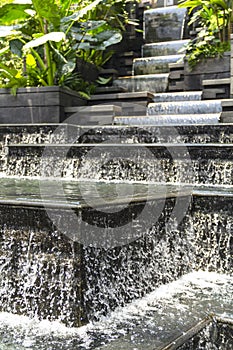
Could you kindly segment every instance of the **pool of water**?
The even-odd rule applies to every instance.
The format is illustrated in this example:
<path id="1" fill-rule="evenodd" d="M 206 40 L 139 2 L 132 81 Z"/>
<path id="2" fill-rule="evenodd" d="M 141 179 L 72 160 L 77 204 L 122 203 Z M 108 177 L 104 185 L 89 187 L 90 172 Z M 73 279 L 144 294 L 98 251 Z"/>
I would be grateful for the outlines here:
<path id="1" fill-rule="evenodd" d="M 115 181 L 103 182 L 66 180 L 60 179 L 39 179 L 18 178 L 10 177 L 4 178 L 0 178 L 0 186 L 1 190 L 0 197 L 0 202 L 9 201 L 15 201 L 18 203 L 40 203 L 44 201 L 47 203 L 53 203 L 68 204 L 76 206 L 85 206 L 85 199 L 88 198 L 96 201 L 96 205 L 100 199 L 104 199 L 105 204 L 115 204 L 118 202 L 142 200 L 153 198 L 171 196 L 180 192 L 185 193 L 193 191 L 191 186 L 179 185 L 177 186 L 166 184 L 127 182 L 119 182 Z"/>
<path id="2" fill-rule="evenodd" d="M 0 202 L 15 202 L 19 204 L 43 204 L 42 202 L 54 204 L 77 206 L 81 207 L 86 206 L 86 200 L 87 198 L 97 205 L 104 203 L 108 205 L 132 201 L 145 200 L 183 195 L 210 195 L 215 196 L 219 195 L 229 196 L 233 196 L 233 186 L 229 185 L 222 186 L 216 185 L 189 185 L 181 183 L 176 185 L 168 183 L 141 182 L 123 181 L 104 181 L 106 182 L 84 181 L 80 182 L 75 180 L 55 179 L 45 179 L 6 177 L 0 177 Z"/>
<path id="3" fill-rule="evenodd" d="M 140 300 L 136 300 L 125 307 L 117 309 L 106 317 L 102 317 L 100 321 L 78 328 L 69 328 L 58 322 L 40 321 L 26 317 L 5 313 L 0 313 L 0 350 L 6 350 L 79 350 L 90 349 L 107 350 L 150 350 L 161 349 L 173 340 L 185 333 L 194 325 L 210 314 L 217 314 L 222 317 L 233 319 L 232 301 L 233 293 L 233 281 L 232 277 L 209 272 L 198 271 L 186 275 L 177 281 L 160 287 Z M 233 344 L 231 341 L 230 346 L 229 350 L 233 349 Z"/>

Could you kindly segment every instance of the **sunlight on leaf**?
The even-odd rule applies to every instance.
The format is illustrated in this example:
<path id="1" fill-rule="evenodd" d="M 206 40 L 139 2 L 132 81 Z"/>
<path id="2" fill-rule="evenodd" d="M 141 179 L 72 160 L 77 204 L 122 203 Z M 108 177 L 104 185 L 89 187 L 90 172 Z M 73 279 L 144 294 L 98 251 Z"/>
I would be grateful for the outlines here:
<path id="1" fill-rule="evenodd" d="M 35 47 L 37 47 L 44 44 L 49 41 L 52 41 L 59 42 L 63 40 L 65 40 L 65 34 L 62 32 L 51 32 L 29 42 L 25 45 L 24 45 L 23 49 L 26 50 Z"/>
<path id="2" fill-rule="evenodd" d="M 33 55 L 29 53 L 29 54 L 26 55 L 26 65 L 32 67 L 30 68 L 35 68 L 36 66 L 36 61 Z"/>

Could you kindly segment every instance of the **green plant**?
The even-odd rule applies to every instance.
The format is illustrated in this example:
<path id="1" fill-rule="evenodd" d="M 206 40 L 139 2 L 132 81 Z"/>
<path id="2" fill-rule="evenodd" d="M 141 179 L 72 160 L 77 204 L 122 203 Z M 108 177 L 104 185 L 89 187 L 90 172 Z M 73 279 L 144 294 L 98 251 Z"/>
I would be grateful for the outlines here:
<path id="1" fill-rule="evenodd" d="M 79 1 L 71 0 L 31 0 L 19 1 L 5 0 L 0 2 L 0 26 L 5 26 L 0 30 L 1 44 L 0 54 L 1 58 L 0 67 L 2 86 L 11 88 L 14 92 L 18 87 L 27 86 L 36 86 L 57 85 L 66 86 L 78 90 L 86 84 L 76 70 L 76 63 L 77 57 L 82 57 L 87 61 L 91 62 L 91 57 L 95 57 L 93 64 L 98 61 L 101 66 L 112 54 L 105 55 L 106 48 L 121 41 L 122 37 L 119 18 L 111 8 L 112 0 Z M 122 10 L 127 1 L 121 1 Z M 113 19 L 119 24 L 113 28 Z"/>
<path id="2" fill-rule="evenodd" d="M 222 56 L 224 52 L 230 50 L 230 38 L 232 19 L 232 0 L 227 1 L 223 0 L 187 0 L 179 2 L 179 7 L 185 7 L 189 9 L 190 20 L 188 25 L 194 25 L 200 28 L 196 36 L 186 47 L 186 53 L 190 67 L 194 67 L 197 63 L 206 58 L 213 57 Z"/>

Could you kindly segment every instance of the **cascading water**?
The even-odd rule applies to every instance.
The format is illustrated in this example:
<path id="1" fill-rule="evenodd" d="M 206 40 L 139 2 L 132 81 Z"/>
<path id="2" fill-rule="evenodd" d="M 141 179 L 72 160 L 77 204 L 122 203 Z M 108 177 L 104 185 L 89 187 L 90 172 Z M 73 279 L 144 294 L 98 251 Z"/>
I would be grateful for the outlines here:
<path id="1" fill-rule="evenodd" d="M 178 8 L 177 6 L 170 6 L 168 7 L 151 9 L 144 12 L 144 38 L 147 43 L 161 42 L 178 40 L 183 37 L 185 17 L 186 15 L 186 9 L 182 8 Z"/>
<path id="2" fill-rule="evenodd" d="M 146 44 L 142 48 L 142 58 L 134 59 L 132 70 L 132 76 L 121 77 L 118 79 L 114 80 L 113 84 L 118 87 L 122 87 L 128 91 L 139 91 L 162 92 L 167 91 L 169 80 L 169 63 L 175 63 L 179 61 L 183 61 L 184 55 L 179 53 L 179 51 L 188 41 L 183 40 L 184 32 L 184 26 L 187 10 L 174 6 L 170 6 L 168 7 L 151 9 L 144 11 L 144 39 Z"/>
<path id="3" fill-rule="evenodd" d="M 231 210 L 233 202 L 232 173 L 232 151 L 233 127 L 217 124 L 221 107 L 219 103 L 196 102 L 201 96 L 197 93 L 188 95 L 189 102 L 183 103 L 187 96 L 162 94 L 155 96 L 155 103 L 149 106 L 148 114 L 162 114 L 169 111 L 179 121 L 175 113 L 185 113 L 194 104 L 204 116 L 201 122 L 214 121 L 216 125 L 182 125 L 159 127 L 97 127 L 89 128 L 66 125 L 3 127 L 0 138 L 2 146 L 1 158 L 0 233 L 1 241 L 0 252 L 0 349 L 13 350 L 77 350 L 92 349 L 115 350 L 156 350 L 167 349 L 185 334 L 186 345 L 180 341 L 176 348 L 188 348 L 214 345 L 217 331 L 220 338 L 216 344 L 223 350 L 233 349 L 231 332 L 233 283 L 232 276 L 233 223 Z M 156 50 L 175 55 L 184 42 L 179 40 L 182 36 L 185 10 L 172 7 L 146 12 L 148 24 L 145 34 L 147 42 L 158 40 L 170 40 L 170 44 L 146 44 L 143 50 L 149 57 Z M 213 320 L 223 318 L 228 326 L 209 324 L 198 333 L 197 338 L 186 337 L 206 317 Z M 165 91 L 168 83 L 168 74 L 152 75 L 154 91 Z M 136 90 L 147 86 L 151 76 L 136 76 L 140 86 L 135 85 Z M 210 116 L 210 106 L 214 106 L 214 116 Z M 156 21 L 164 22 L 159 29 Z M 173 102 L 173 97 L 182 103 Z M 171 27 L 164 23 L 173 23 Z"/>
<path id="4" fill-rule="evenodd" d="M 220 314 L 229 320 L 232 313 L 232 295 L 233 289 L 232 280 L 229 276 L 208 272 L 189 273 L 177 281 L 158 288 L 153 292 L 142 298 L 131 303 L 124 307 L 120 307 L 99 321 L 80 328 L 67 328 L 57 322 L 40 321 L 25 317 L 3 313 L 0 314 L 1 335 L 0 336 L 2 348 L 24 350 L 29 347 L 34 350 L 54 350 L 58 348 L 64 350 L 76 349 L 80 350 L 97 348 L 112 350 L 135 349 L 142 350 L 146 348 L 150 350 L 163 349 L 167 344 L 186 332 L 209 314 Z M 227 343 L 228 347 L 224 347 L 224 341 L 221 345 L 221 350 L 232 350 L 231 333 Z"/>
<path id="5" fill-rule="evenodd" d="M 171 331 L 173 326 L 169 323 L 166 328 L 164 324 L 153 323 L 161 307 L 149 306 L 156 301 L 147 301 L 147 312 L 143 315 L 137 315 L 137 323 L 133 322 L 133 314 L 125 315 L 125 305 L 143 296 L 162 284 L 170 282 L 195 269 L 206 269 L 220 273 L 232 273 L 232 223 L 229 204 L 232 198 L 228 187 L 228 198 L 220 193 L 216 202 L 204 192 L 196 191 L 182 223 L 177 226 L 176 217 L 171 217 L 178 198 L 182 198 L 182 192 L 177 195 L 177 187 L 169 189 L 166 185 L 159 191 L 155 184 L 149 187 L 150 200 L 147 204 L 147 214 L 144 226 L 142 220 L 132 219 L 127 233 L 128 237 L 136 236 L 131 243 L 113 248 L 105 248 L 89 246 L 83 247 L 78 244 L 71 244 L 67 237 L 60 234 L 45 216 L 45 210 L 35 209 L 42 204 L 39 194 L 37 179 L 33 180 L 27 189 L 28 180 L 9 179 L 8 189 L 2 195 L 3 200 L 2 211 L 2 265 L 1 306 L 2 310 L 36 316 L 40 319 L 59 320 L 69 325 L 78 325 L 86 322 L 87 318 L 94 323 L 70 334 L 69 328 L 64 331 L 69 344 L 65 346 L 57 333 L 53 340 L 47 333 L 51 350 L 59 346 L 64 349 L 83 348 L 93 348 L 106 344 L 108 349 L 130 347 L 129 343 L 138 349 L 147 341 L 154 347 L 156 343 L 161 347 L 171 338 L 178 335 L 203 316 L 201 310 L 194 316 L 190 310 L 190 319 L 184 319 L 182 313 L 182 325 L 175 332 Z M 69 205 L 77 207 L 82 218 L 89 220 L 90 211 L 82 206 L 78 183 L 63 180 L 63 188 L 69 199 Z M 132 208 L 137 208 L 136 203 L 145 203 L 145 194 L 148 190 L 148 184 L 137 184 L 134 192 L 135 204 Z M 231 279 L 228 277 L 219 284 L 226 287 L 224 309 L 230 308 L 231 292 Z M 158 198 L 163 204 L 163 210 L 158 221 L 147 226 L 148 218 L 154 216 Z M 145 149 L 145 154 L 137 154 L 135 160 L 132 153 L 126 159 L 128 165 L 129 159 L 136 164 L 141 164 L 144 172 L 146 167 L 143 161 L 148 155 Z M 33 349 L 42 348 L 41 343 L 43 335 L 35 336 L 32 330 L 28 339 Z M 210 295 L 209 312 L 220 312 L 215 293 L 211 290 Z M 60 203 L 61 210 L 56 209 L 55 216 L 64 217 L 67 204 L 57 194 L 56 206 Z M 117 313 L 111 316 L 106 331 L 102 329 L 112 309 L 122 306 L 119 311 L 122 318 L 120 323 Z M 101 240 L 111 237 L 112 228 L 111 221 L 104 221 L 105 232 Z M 104 191 L 106 198 L 114 198 L 114 183 Z M 176 303 L 167 314 L 167 318 L 177 317 L 177 307 Z M 3 330 L 7 328 L 11 336 L 9 341 L 15 342 L 7 320 L 3 319 Z M 84 168 L 92 173 L 98 169 L 93 168 L 93 156 Z M 108 174 L 107 168 L 111 173 L 113 164 L 104 162 L 105 166 L 101 173 Z M 188 198 L 190 190 L 182 186 L 183 198 Z M 114 181 L 122 172 L 122 167 L 114 170 Z M 20 343 L 24 350 L 25 334 L 21 330 Z M 52 210 L 55 192 L 47 198 Z M 85 158 L 92 148 L 88 144 L 84 154 Z M 156 337 L 147 337 L 145 333 L 146 329 Z M 118 198 L 118 204 L 123 200 L 125 192 L 121 190 L 122 198 Z M 90 219 L 94 222 L 100 219 L 96 214 Z M 113 214 L 119 224 L 121 215 Z M 5 202 L 11 194 L 11 202 L 6 206 Z M 21 207 L 11 208 L 10 203 L 17 206 L 17 200 Z M 124 176 L 124 181 L 129 175 L 129 167 Z M 195 303 L 199 302 L 200 295 L 194 297 Z M 48 189 L 54 188 L 46 179 Z M 213 290 L 217 287 L 219 282 L 213 282 Z M 153 153 L 149 153 L 150 157 L 149 162 L 153 161 Z M 191 284 L 186 292 L 189 299 Z M 36 327 L 43 327 L 43 323 L 37 323 Z M 6 179 L 2 178 L 2 183 L 6 186 Z M 163 171 L 168 171 L 166 162 Z M 164 194 L 167 200 L 163 203 Z M 45 165 L 51 164 L 50 159 Z M 87 189 L 91 186 L 86 182 Z M 26 319 L 27 327 L 30 320 Z M 26 152 L 21 150 L 21 156 Z M 53 168 L 57 162 L 56 157 Z M 219 213 L 218 206 L 222 209 Z M 122 212 L 118 207 L 117 212 Z M 216 275 L 217 281 L 220 276 Z M 110 343 L 117 338 L 116 342 Z M 155 195 L 157 200 L 153 201 Z"/>
<path id="6" fill-rule="evenodd" d="M 161 183 L 185 183 L 197 185 L 232 185 L 232 144 L 225 145 L 208 143 L 206 144 L 148 144 L 112 144 L 107 142 L 106 144 L 96 144 L 94 148 L 91 144 L 75 145 L 49 145 L 41 163 L 41 157 L 45 148 L 43 145 L 24 145 L 10 146 L 7 161 L 2 163 L 2 174 L 9 176 L 27 176 L 40 177 L 43 169 L 43 176 L 57 178 L 86 180 L 105 181 L 115 181 L 119 180 L 124 181 L 141 181 Z"/>

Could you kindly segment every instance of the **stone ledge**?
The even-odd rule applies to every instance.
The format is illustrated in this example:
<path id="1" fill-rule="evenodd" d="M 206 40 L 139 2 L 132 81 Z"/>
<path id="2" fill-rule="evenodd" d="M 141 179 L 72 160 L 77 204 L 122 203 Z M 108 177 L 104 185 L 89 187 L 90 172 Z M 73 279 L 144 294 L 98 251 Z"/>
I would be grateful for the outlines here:
<path id="1" fill-rule="evenodd" d="M 98 105 L 79 107 L 69 107 L 65 108 L 65 112 L 69 119 L 69 120 L 72 124 L 79 125 L 112 125 L 114 116 L 123 114 L 122 113 L 122 109 L 120 106 L 112 105 L 105 105 L 102 104 Z"/>
<path id="2" fill-rule="evenodd" d="M 224 99 L 221 101 L 222 107 L 222 108 L 227 107 L 232 107 L 232 112 L 233 110 L 233 99 Z"/>
<path id="3" fill-rule="evenodd" d="M 184 63 L 170 63 L 169 66 L 170 70 L 171 69 L 181 68 L 184 69 Z"/>
<path id="4" fill-rule="evenodd" d="M 142 91 L 138 92 L 125 92 L 113 93 L 97 95 L 92 95 L 90 99 L 90 101 L 103 100 L 107 100 L 120 99 L 124 100 L 131 99 L 136 99 L 147 98 L 152 100 L 154 95 L 153 93 L 146 91 Z"/>
<path id="5" fill-rule="evenodd" d="M 203 80 L 202 83 L 203 86 L 216 85 L 221 85 L 230 84 L 231 80 L 230 78 L 224 78 L 220 79 L 211 79 Z"/>
<path id="6" fill-rule="evenodd" d="M 82 113 L 80 114 L 86 113 L 84 114 L 89 113 L 93 114 L 94 113 L 98 113 L 103 112 L 101 113 L 107 112 L 111 112 L 115 114 L 113 115 L 119 114 L 117 115 L 121 115 L 121 107 L 114 105 L 94 105 L 92 106 L 85 106 L 81 107 L 77 106 L 71 107 L 65 107 L 65 112 L 68 113 Z"/>

